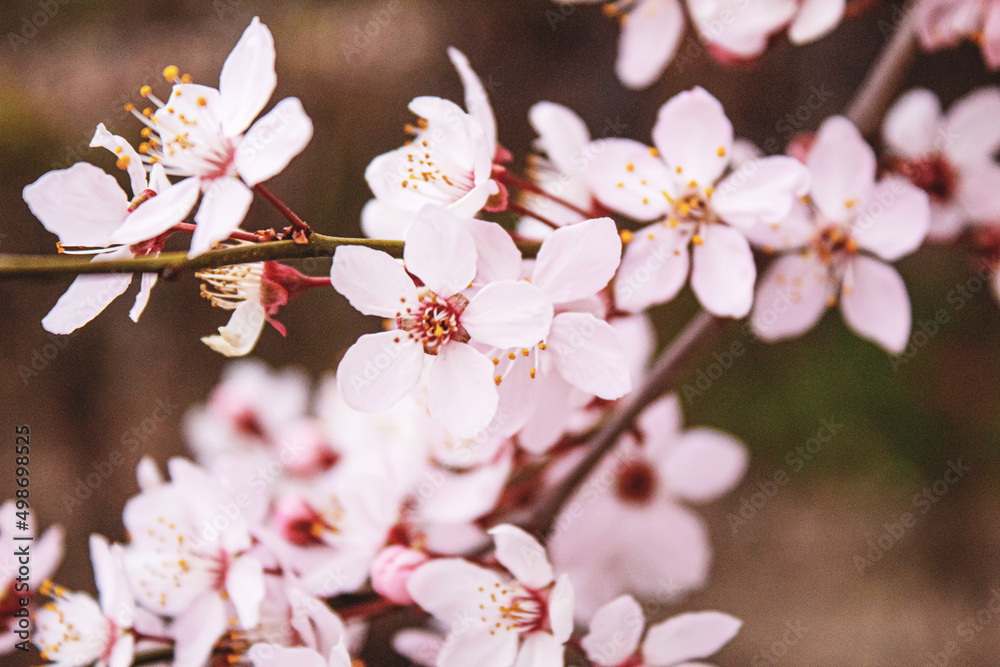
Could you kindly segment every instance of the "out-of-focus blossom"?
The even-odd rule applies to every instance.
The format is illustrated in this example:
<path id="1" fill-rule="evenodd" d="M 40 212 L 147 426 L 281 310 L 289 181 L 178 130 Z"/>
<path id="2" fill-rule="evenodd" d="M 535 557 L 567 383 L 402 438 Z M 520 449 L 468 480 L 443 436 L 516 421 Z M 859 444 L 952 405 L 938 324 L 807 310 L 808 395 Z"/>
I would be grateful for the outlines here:
<path id="1" fill-rule="evenodd" d="M 955 47 L 962 41 L 968 39 L 979 44 L 986 64 L 993 70 L 1000 68 L 1000 3 L 995 0 L 926 0 L 915 7 L 918 32 L 922 46 L 929 50 Z"/>
<path id="2" fill-rule="evenodd" d="M 842 116 L 824 121 L 808 155 L 808 164 L 813 176 L 811 206 L 799 205 L 788 219 L 776 225 L 759 225 L 747 233 L 757 246 L 770 250 L 788 250 L 773 262 L 762 280 L 751 320 L 755 333 L 764 340 L 773 341 L 797 336 L 812 328 L 827 309 L 839 301 L 845 321 L 857 334 L 878 344 L 894 354 L 903 351 L 909 338 L 911 315 L 906 286 L 896 270 L 889 264 L 919 248 L 929 228 L 930 210 L 928 194 L 898 176 L 889 176 L 876 183 L 876 156 L 854 126 Z"/>
<path id="3" fill-rule="evenodd" d="M 638 220 L 657 222 L 637 232 L 625 253 L 615 284 L 615 305 L 633 313 L 674 298 L 685 283 L 690 269 L 692 289 L 707 311 L 718 316 L 743 318 L 751 309 L 756 271 L 752 253 L 744 232 L 755 224 L 778 222 L 789 215 L 796 197 L 806 194 L 810 181 L 807 169 L 795 159 L 779 155 L 746 162 L 727 175 L 733 143 L 733 128 L 719 102 L 702 88 L 676 95 L 661 108 L 653 132 L 655 149 L 627 139 L 607 139 L 596 142 L 603 155 L 586 169 L 586 178 L 597 198 L 606 206 Z M 695 245 L 689 257 L 688 245 Z"/>

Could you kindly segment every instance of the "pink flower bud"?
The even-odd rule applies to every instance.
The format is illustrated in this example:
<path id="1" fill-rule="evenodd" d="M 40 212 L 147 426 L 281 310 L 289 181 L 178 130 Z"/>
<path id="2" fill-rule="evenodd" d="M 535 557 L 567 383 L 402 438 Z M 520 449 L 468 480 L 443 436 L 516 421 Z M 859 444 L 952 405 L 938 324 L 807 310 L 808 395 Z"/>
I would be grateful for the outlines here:
<path id="1" fill-rule="evenodd" d="M 407 590 L 407 583 L 414 570 L 429 560 L 426 554 L 400 545 L 393 545 L 383 549 L 375 558 L 371 567 L 372 586 L 379 594 L 400 605 L 414 603 Z"/>

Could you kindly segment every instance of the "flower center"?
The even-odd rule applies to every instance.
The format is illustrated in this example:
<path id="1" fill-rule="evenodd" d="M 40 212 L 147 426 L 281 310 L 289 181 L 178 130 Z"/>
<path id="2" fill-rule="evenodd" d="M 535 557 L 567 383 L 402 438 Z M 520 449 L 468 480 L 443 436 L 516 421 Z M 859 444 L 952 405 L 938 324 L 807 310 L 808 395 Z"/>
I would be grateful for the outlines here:
<path id="1" fill-rule="evenodd" d="M 423 345 L 425 353 L 433 355 L 438 354 L 442 346 L 450 341 L 467 342 L 470 338 L 460 323 L 460 316 L 468 304 L 468 300 L 458 293 L 444 300 L 429 290 L 424 290 L 419 295 L 419 305 L 414 313 L 397 319 L 397 326 L 409 334 L 409 338 L 418 340 Z"/>
<path id="2" fill-rule="evenodd" d="M 651 500 L 658 486 L 657 475 L 651 464 L 643 460 L 635 459 L 625 463 L 618 469 L 615 481 L 615 491 L 619 498 L 627 502 L 637 504 L 646 504 Z"/>
<path id="3" fill-rule="evenodd" d="M 955 194 L 957 183 L 957 172 L 946 158 L 940 155 L 935 155 L 917 160 L 907 160 L 899 158 L 890 160 L 890 168 L 924 191 L 933 199 L 939 201 L 950 201 Z"/>

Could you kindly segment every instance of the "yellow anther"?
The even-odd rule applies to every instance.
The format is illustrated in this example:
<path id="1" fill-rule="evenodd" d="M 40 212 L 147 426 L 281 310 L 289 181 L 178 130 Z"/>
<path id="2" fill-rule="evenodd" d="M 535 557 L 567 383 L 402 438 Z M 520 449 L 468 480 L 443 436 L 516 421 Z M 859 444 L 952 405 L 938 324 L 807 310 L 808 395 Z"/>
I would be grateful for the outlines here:
<path id="1" fill-rule="evenodd" d="M 152 93 L 152 89 L 150 85 L 145 85 L 140 88 L 140 95 L 143 97 L 148 97 Z"/>
<path id="2" fill-rule="evenodd" d="M 697 234 L 695 234 L 692 238 L 692 243 L 697 246 L 701 246 L 703 244 L 703 240 L 701 236 Z"/>
<path id="3" fill-rule="evenodd" d="M 169 83 L 173 83 L 177 79 L 179 75 L 179 68 L 173 65 L 166 67 L 163 71 L 163 75 L 165 80 Z"/>

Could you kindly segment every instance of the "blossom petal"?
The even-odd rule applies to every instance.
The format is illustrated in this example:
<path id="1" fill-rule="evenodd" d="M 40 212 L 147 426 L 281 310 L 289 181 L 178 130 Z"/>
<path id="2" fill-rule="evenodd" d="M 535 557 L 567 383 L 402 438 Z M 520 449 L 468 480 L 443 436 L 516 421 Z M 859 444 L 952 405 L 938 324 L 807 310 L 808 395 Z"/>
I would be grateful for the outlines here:
<path id="1" fill-rule="evenodd" d="M 675 56 L 684 31 L 685 23 L 681 3 L 677 0 L 643 0 L 630 11 L 622 25 L 616 71 L 619 78 L 629 88 L 638 89 L 645 88 L 657 80 Z"/>
<path id="2" fill-rule="evenodd" d="M 625 251 L 614 286 L 615 301 L 618 308 L 631 312 L 640 312 L 652 305 L 668 302 L 676 296 L 687 280 L 690 263 L 690 258 L 687 246 L 690 239 L 690 230 L 687 226 L 672 228 L 659 224 L 654 224 L 637 232 Z"/>
<path id="3" fill-rule="evenodd" d="M 911 253 L 921 245 L 928 231 L 930 223 L 930 209 L 928 195 L 922 190 L 901 178 L 889 176 L 877 184 L 872 197 L 865 205 L 853 224 L 854 238 L 859 246 L 872 252 L 884 259 L 892 261 Z"/>
<path id="4" fill-rule="evenodd" d="M 528 282 L 507 280 L 489 284 L 473 297 L 459 319 L 474 341 L 502 349 L 511 348 L 531 348 L 545 337 L 549 330 L 553 316 L 553 306 L 542 291 Z"/>
<path id="5" fill-rule="evenodd" d="M 102 275 L 79 275 L 42 321 L 43 328 L 50 333 L 66 335 L 89 322 L 104 310 L 110 303 L 127 289 L 132 279 L 132 274 L 118 274 Z M 96 256 L 93 261 L 97 262 L 132 258 L 132 254 L 128 248 L 122 248 L 116 251 Z"/>
<path id="6" fill-rule="evenodd" d="M 841 296 L 841 309 L 847 325 L 859 335 L 880 345 L 890 352 L 897 354 L 905 349 L 911 329 L 911 308 L 905 284 L 896 270 L 883 262 L 864 256 L 856 256 L 846 271 Z"/>
<path id="7" fill-rule="evenodd" d="M 796 159 L 783 156 L 775 156 L 747 162 L 720 183 L 712 197 L 712 206 L 724 221 L 744 229 L 760 223 L 775 223 L 784 220 L 791 214 L 794 204 L 798 198 L 808 193 L 811 179 L 805 166 Z"/>
<path id="8" fill-rule="evenodd" d="M 689 660 L 709 657 L 718 651 L 737 634 L 743 623 L 739 619 L 720 612 L 709 611 L 682 614 L 650 627 L 642 647 L 643 658 L 648 663 L 658 665 L 673 665 Z"/>
<path id="9" fill-rule="evenodd" d="M 562 174 L 576 174 L 580 169 L 579 161 L 591 140 L 589 131 L 583 120 L 569 108 L 559 104 L 544 101 L 534 104 L 529 111 L 529 121 L 532 127 L 539 135 L 534 144 L 535 149 L 544 152 Z"/>
<path id="10" fill-rule="evenodd" d="M 671 449 L 659 468 L 670 491 L 682 499 L 696 503 L 709 502 L 732 490 L 742 478 L 746 471 L 749 458 L 745 446 L 735 438 L 723 432 L 706 428 L 695 428 L 684 433 L 678 443 Z"/>
<path id="11" fill-rule="evenodd" d="M 817 40 L 832 31 L 842 20 L 846 6 L 846 0 L 805 0 L 802 4 L 788 31 L 790 41 L 795 44 L 802 44 Z"/>
<path id="12" fill-rule="evenodd" d="M 1000 129 L 996 120 L 1000 115 L 1000 88 L 993 86 L 978 89 L 968 94 L 951 106 L 945 119 L 944 130 L 944 151 L 950 159 L 961 165 L 979 162 L 985 158 L 990 158 L 1000 147 Z"/>
<path id="13" fill-rule="evenodd" d="M 703 187 L 713 186 L 730 161 L 728 155 L 733 143 L 733 127 L 717 99 L 699 86 L 673 97 L 660 108 L 652 134 L 655 145 L 669 168 L 677 173 L 677 178 L 685 183 L 693 181 Z"/>
<path id="14" fill-rule="evenodd" d="M 826 267 L 813 254 L 803 255 L 792 253 L 779 258 L 768 269 L 761 281 L 751 317 L 751 322 L 755 335 L 765 341 L 775 341 L 798 336 L 813 328 L 827 308 L 827 300 L 833 296 Z"/>
<path id="15" fill-rule="evenodd" d="M 460 51 L 453 47 L 448 47 L 448 54 L 463 83 L 466 110 L 481 126 L 485 134 L 490 150 L 490 156 L 495 155 L 497 143 L 497 129 L 495 115 L 485 88 L 482 82 L 470 65 L 467 57 Z"/>
<path id="16" fill-rule="evenodd" d="M 225 62 L 220 76 L 221 118 L 222 130 L 228 136 L 236 136 L 245 130 L 268 102 L 276 86 L 274 38 L 267 26 L 254 17 Z"/>
<path id="17" fill-rule="evenodd" d="M 631 140 L 611 138 L 594 141 L 585 150 L 586 156 L 593 156 L 581 174 L 598 200 L 607 207 L 638 220 L 650 221 L 666 214 L 670 208 L 664 193 L 673 196 L 678 192 L 666 191 L 674 186 L 672 177 L 663 161 L 651 155 L 649 147 Z"/>
<path id="18" fill-rule="evenodd" d="M 496 412 L 499 400 L 497 389 L 493 377 L 493 365 L 485 356 L 467 344 L 452 342 L 443 346 L 431 367 L 428 382 L 428 410 L 432 417 L 438 420 L 455 436 L 470 437 L 489 423 Z"/>
<path id="19" fill-rule="evenodd" d="M 856 204 L 867 201 L 874 184 L 876 164 L 874 152 L 851 122 L 843 117 L 837 116 L 826 120 L 820 128 L 807 160 L 807 165 L 812 174 L 812 198 L 823 214 L 833 221 L 845 221 Z"/>
<path id="20" fill-rule="evenodd" d="M 581 644 L 588 658 L 602 667 L 613 667 L 622 663 L 633 655 L 638 647 L 645 627 L 645 619 L 641 607 L 631 595 L 623 595 L 601 607 L 594 615 L 590 622 L 589 633 L 582 639 Z"/>
<path id="21" fill-rule="evenodd" d="M 387 331 L 362 336 L 348 350 L 338 366 L 337 375 L 338 386 L 347 404 L 356 410 L 363 412 L 377 412 L 387 409 L 396 403 L 416 385 L 423 367 L 424 351 L 420 344 L 406 338 L 405 333 L 398 331 Z"/>
<path id="22" fill-rule="evenodd" d="M 361 246 L 341 246 L 336 249 L 331 270 L 331 284 L 341 294 L 346 297 L 352 306 L 363 314 L 387 318 L 397 318 L 408 307 L 418 306 L 418 294 L 413 282 L 399 262 L 384 252 Z"/>
<path id="23" fill-rule="evenodd" d="M 200 183 L 198 178 L 188 178 L 174 185 L 161 194 L 146 201 L 125 218 L 124 224 L 110 236 L 113 243 L 133 244 L 152 239 L 179 223 L 185 218 L 197 202 L 200 190 Z"/>
<path id="24" fill-rule="evenodd" d="M 614 221 L 609 218 L 598 218 L 563 227 L 555 231 L 544 240 L 538 253 L 532 276 L 532 284 L 539 288 L 556 304 L 565 303 L 592 296 L 604 288 L 614 275 L 621 260 L 621 241 Z"/>
<path id="25" fill-rule="evenodd" d="M 610 324 L 586 313 L 564 312 L 553 318 L 551 330 L 547 339 L 547 349 L 552 353 L 559 372 L 569 383 L 582 390 L 606 400 L 614 400 L 631 391 L 630 367 L 628 358 L 615 330 Z"/>
<path id="26" fill-rule="evenodd" d="M 550 634 L 546 632 L 531 632 L 522 643 L 513 667 L 558 667 L 564 664 L 564 646 Z"/>
<path id="27" fill-rule="evenodd" d="M 716 316 L 740 318 L 749 313 L 753 300 L 753 292 L 756 270 L 753 256 L 746 238 L 736 229 L 720 225 L 707 225 L 702 232 L 703 243 L 694 247 L 691 286 L 704 308 Z"/>
<path id="28" fill-rule="evenodd" d="M 32 184 L 24 188 L 23 197 L 34 215 L 39 219 L 47 230 L 57 235 L 63 244 L 101 247 L 111 245 L 113 232 L 120 227 L 128 214 L 129 200 L 114 177 L 95 166 L 81 162 L 68 169 L 48 172 Z"/>
<path id="29" fill-rule="evenodd" d="M 286 98 L 280 102 L 267 114 L 254 123 L 240 143 L 235 153 L 234 159 L 237 170 L 244 181 L 251 187 L 269 179 L 279 173 L 307 146 L 313 135 L 313 123 L 302 107 L 301 101 L 297 98 Z"/>
<path id="30" fill-rule="evenodd" d="M 475 277 L 477 257 L 474 239 L 456 216 L 439 206 L 429 205 L 419 211 L 417 220 L 408 232 L 404 252 L 404 262 L 407 270 L 421 279 L 427 288 L 439 296 L 446 298 L 468 287 Z"/>
<path id="31" fill-rule="evenodd" d="M 931 154 L 936 148 L 942 121 L 942 111 L 939 99 L 933 92 L 922 88 L 917 88 L 909 91 L 898 99 L 887 114 L 883 123 L 883 137 L 893 152 L 908 158 L 920 158 Z"/>
<path id="32" fill-rule="evenodd" d="M 495 556 L 498 562 L 510 572 L 520 582 L 529 589 L 539 590 L 547 586 L 553 581 L 553 571 L 543 546 L 532 536 L 518 527 L 508 524 L 501 524 L 487 531 L 493 538 L 495 545 Z"/>
<path id="33" fill-rule="evenodd" d="M 407 591 L 416 603 L 423 609 L 446 623 L 463 618 L 466 613 L 474 613 L 479 610 L 475 598 L 480 589 L 491 589 L 502 580 L 496 573 L 459 558 L 433 559 L 416 569 L 407 582 Z"/>
<path id="34" fill-rule="evenodd" d="M 189 257 L 197 256 L 209 250 L 215 243 L 224 239 L 240 227 L 253 200 L 253 193 L 244 183 L 235 178 L 224 177 L 212 181 L 205 192 L 202 202 L 195 216 L 196 229 L 192 237 Z M 167 192 L 172 192 L 180 186 L 175 186 Z"/>

